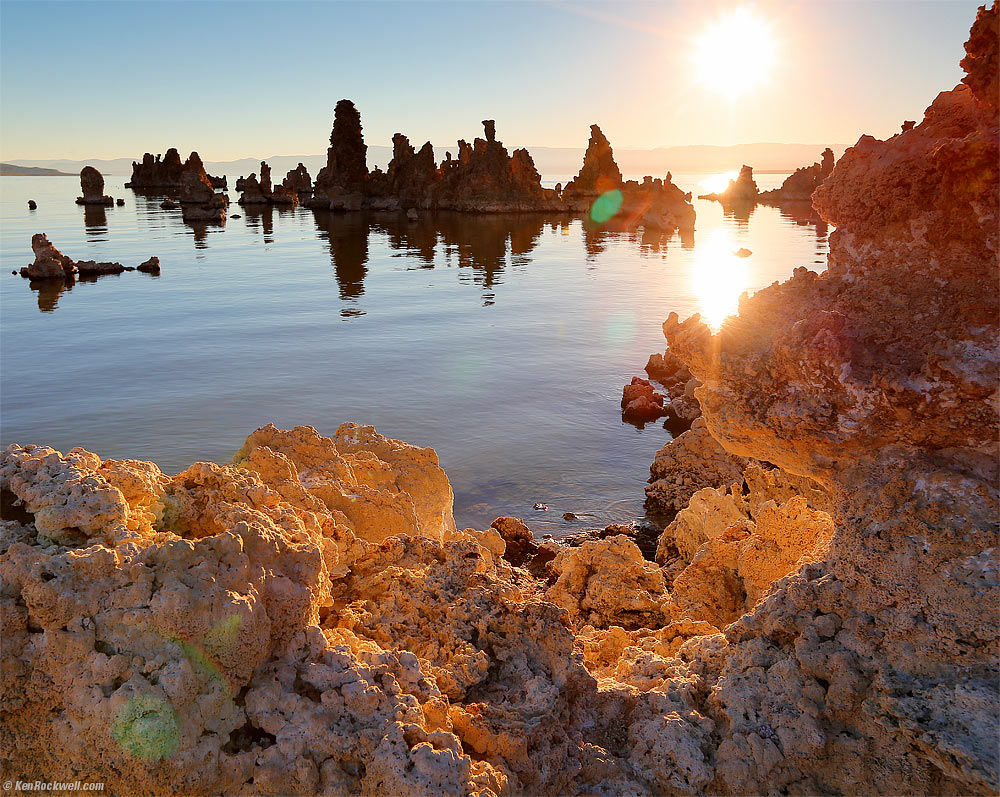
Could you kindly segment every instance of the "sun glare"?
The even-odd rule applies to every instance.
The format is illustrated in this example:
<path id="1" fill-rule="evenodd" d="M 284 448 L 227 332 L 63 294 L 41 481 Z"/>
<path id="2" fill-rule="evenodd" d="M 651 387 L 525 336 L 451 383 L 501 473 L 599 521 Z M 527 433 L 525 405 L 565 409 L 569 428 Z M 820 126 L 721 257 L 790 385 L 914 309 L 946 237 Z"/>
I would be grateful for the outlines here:
<path id="1" fill-rule="evenodd" d="M 721 327 L 723 320 L 729 316 L 736 314 L 740 295 L 748 288 L 748 266 L 746 260 L 735 255 L 736 246 L 724 230 L 715 230 L 707 240 L 697 248 L 694 276 L 694 290 L 702 320 L 715 332 Z"/>
<path id="2" fill-rule="evenodd" d="M 726 190 L 730 181 L 738 178 L 739 173 L 736 171 L 730 171 L 726 172 L 710 175 L 699 182 L 699 187 L 703 189 L 707 193 L 720 193 Z"/>
<path id="3" fill-rule="evenodd" d="M 771 25 L 747 8 L 741 7 L 716 20 L 697 40 L 693 57 L 696 74 L 700 82 L 707 88 L 734 99 L 747 94 L 760 86 L 768 79 L 775 61 L 776 47 Z"/>

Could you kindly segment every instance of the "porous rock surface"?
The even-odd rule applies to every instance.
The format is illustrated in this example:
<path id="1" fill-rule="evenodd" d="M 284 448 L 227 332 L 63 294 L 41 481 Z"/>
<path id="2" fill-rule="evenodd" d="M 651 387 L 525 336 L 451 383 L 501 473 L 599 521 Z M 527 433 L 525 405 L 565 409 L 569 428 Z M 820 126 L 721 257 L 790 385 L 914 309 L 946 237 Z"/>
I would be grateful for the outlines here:
<path id="1" fill-rule="evenodd" d="M 0 532 L 0 758 L 5 778 L 104 781 L 110 793 L 397 794 L 992 794 L 997 792 L 998 636 L 997 490 L 998 130 L 995 98 L 979 98 L 995 67 L 995 7 L 981 12 L 969 43 L 970 84 L 939 96 L 922 123 L 884 142 L 861 139 L 817 192 L 816 207 L 836 226 L 827 273 L 797 275 L 742 301 L 741 314 L 714 334 L 697 319 L 666 323 L 671 353 L 691 368 L 703 414 L 679 450 L 708 450 L 705 435 L 723 446 L 736 475 L 721 485 L 675 484 L 679 511 L 663 542 L 662 562 L 648 562 L 623 535 L 588 542 L 549 561 L 551 584 L 506 561 L 504 539 L 527 536 L 511 518 L 484 532 L 454 528 L 451 490 L 433 452 L 386 439 L 367 426 L 344 425 L 329 439 L 309 427 L 257 429 L 227 466 L 201 462 L 172 477 L 150 463 L 12 444 L 0 462 L 5 521 Z"/>
<path id="2" fill-rule="evenodd" d="M 755 609 L 724 630 L 731 650 L 714 701 L 731 720 L 730 736 L 718 746 L 716 774 L 732 789 L 755 791 L 785 786 L 818 791 L 921 793 L 994 793 L 998 787 L 998 622 L 994 608 L 998 600 L 997 392 L 998 242 L 997 5 L 980 11 L 967 47 L 966 83 L 939 95 L 918 124 L 883 142 L 863 135 L 812 197 L 815 208 L 837 230 L 831 234 L 829 268 L 821 276 L 800 268 L 788 282 L 763 290 L 741 303 L 740 316 L 715 335 L 696 318 L 666 325 L 670 347 L 703 383 L 697 392 L 708 429 L 730 452 L 764 460 L 819 483 L 830 496 L 834 528 L 827 555 L 779 582 Z M 753 700 L 732 698 L 737 681 L 757 691 Z"/>

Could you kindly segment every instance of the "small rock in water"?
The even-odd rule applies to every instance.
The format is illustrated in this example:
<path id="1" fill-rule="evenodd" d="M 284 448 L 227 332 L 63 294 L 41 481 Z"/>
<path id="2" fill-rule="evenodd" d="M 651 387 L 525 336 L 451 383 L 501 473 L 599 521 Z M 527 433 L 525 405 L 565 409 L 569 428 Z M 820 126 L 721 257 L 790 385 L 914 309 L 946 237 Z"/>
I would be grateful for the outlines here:
<path id="1" fill-rule="evenodd" d="M 12 275 L 18 275 L 18 271 L 17 270 L 13 270 L 11 271 Z"/>
<path id="2" fill-rule="evenodd" d="M 570 512 L 563 513 L 563 519 L 570 521 L 577 520 L 579 519 L 579 516 L 574 513 Z"/>
<path id="3" fill-rule="evenodd" d="M 539 511 L 548 511 L 548 506 L 543 503 L 535 503 L 532 509 Z"/>
<path id="4" fill-rule="evenodd" d="M 118 198 L 116 201 L 116 205 L 120 207 L 125 205 L 125 200 L 122 198 Z"/>
<path id="5" fill-rule="evenodd" d="M 28 209 L 33 210 L 37 209 L 37 205 L 35 201 L 33 200 L 28 200 Z"/>
<path id="6" fill-rule="evenodd" d="M 233 214 L 229 217 L 233 219 L 237 219 L 241 218 L 241 215 L 237 214 Z"/>
<path id="7" fill-rule="evenodd" d="M 159 257 L 153 256 L 146 261 L 145 261 L 138 266 L 138 271 L 148 273 L 159 273 L 161 269 Z"/>
<path id="8" fill-rule="evenodd" d="M 748 257 L 752 255 L 752 251 L 748 249 L 742 247 L 734 252 L 735 256 L 742 258 Z"/>
<path id="9" fill-rule="evenodd" d="M 173 200 L 169 199 L 165 199 L 160 205 L 161 209 L 175 209 L 178 207 L 178 203 Z"/>

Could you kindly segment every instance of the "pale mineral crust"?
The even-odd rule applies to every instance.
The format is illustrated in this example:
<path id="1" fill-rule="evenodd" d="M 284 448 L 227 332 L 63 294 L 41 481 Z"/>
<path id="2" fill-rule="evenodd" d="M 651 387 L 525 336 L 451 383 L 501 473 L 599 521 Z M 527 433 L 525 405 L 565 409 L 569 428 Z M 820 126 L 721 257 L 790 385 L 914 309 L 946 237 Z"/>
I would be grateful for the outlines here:
<path id="1" fill-rule="evenodd" d="M 741 315 L 714 334 L 698 320 L 668 319 L 669 356 L 650 365 L 668 381 L 689 367 L 703 416 L 659 454 L 652 486 L 674 513 L 653 563 L 623 534 L 555 550 L 542 579 L 508 561 L 508 544 L 530 555 L 531 532 L 516 518 L 501 518 L 488 530 L 455 529 L 450 486 L 435 454 L 349 423 L 327 438 L 311 427 L 257 429 L 227 465 L 199 462 L 172 477 L 139 460 L 105 460 L 87 451 L 12 444 L 0 459 L 0 766 L 5 780 L 101 781 L 114 794 L 616 795 L 635 794 L 996 794 L 998 777 L 998 603 L 997 388 L 998 246 L 997 105 L 982 92 L 994 82 L 996 6 L 981 12 L 968 46 L 969 84 L 938 96 L 922 122 L 884 142 L 862 137 L 815 194 L 816 206 L 836 228 L 825 274 L 804 271 L 741 302 Z"/>
<path id="2" fill-rule="evenodd" d="M 834 528 L 826 555 L 778 582 L 755 608 L 724 630 L 729 648 L 710 702 L 729 725 L 716 750 L 716 782 L 730 791 L 798 790 L 872 793 L 995 793 L 998 788 L 998 626 L 995 608 L 998 604 L 997 388 L 998 248 L 998 123 L 995 91 L 997 6 L 981 10 L 966 50 L 967 84 L 938 95 L 920 123 L 883 142 L 863 135 L 812 197 L 818 212 L 834 226 L 828 270 L 820 276 L 800 268 L 790 280 L 741 301 L 740 316 L 715 335 L 696 318 L 666 325 L 670 347 L 703 383 L 697 392 L 708 429 L 730 452 L 771 462 L 788 473 L 810 477 L 829 494 Z"/>

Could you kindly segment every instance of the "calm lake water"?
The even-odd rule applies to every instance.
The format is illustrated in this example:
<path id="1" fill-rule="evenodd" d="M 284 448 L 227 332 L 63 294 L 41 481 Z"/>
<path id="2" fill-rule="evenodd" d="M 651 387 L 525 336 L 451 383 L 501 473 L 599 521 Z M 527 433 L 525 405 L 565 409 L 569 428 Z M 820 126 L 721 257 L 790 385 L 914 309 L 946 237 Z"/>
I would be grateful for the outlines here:
<path id="1" fill-rule="evenodd" d="M 521 515 L 537 533 L 562 534 L 640 517 L 649 464 L 670 434 L 657 422 L 639 430 L 620 421 L 621 389 L 665 343 L 660 324 L 672 310 L 684 317 L 700 310 L 715 322 L 735 310 L 738 294 L 787 278 L 796 266 L 823 269 L 828 229 L 760 205 L 746 218 L 725 215 L 718 203 L 696 200 L 697 227 L 693 240 L 643 233 L 592 233 L 573 217 L 432 215 L 410 223 L 401 214 L 333 215 L 304 209 L 249 211 L 233 204 L 226 228 L 192 229 L 174 212 L 123 188 L 124 177 L 107 177 L 106 194 L 126 198 L 126 206 L 86 211 L 72 202 L 80 190 L 78 178 L 0 178 L 1 444 L 38 442 L 65 451 L 79 444 L 108 458 L 152 459 L 170 473 L 199 460 L 228 461 L 252 429 L 270 421 L 283 428 L 306 423 L 329 435 L 344 420 L 371 424 L 386 435 L 436 449 L 455 489 L 458 526 L 486 527 L 496 515 Z M 164 267 L 159 278 L 134 272 L 74 284 L 71 290 L 35 289 L 11 271 L 31 262 L 30 238 L 44 231 L 57 248 L 75 259 L 115 260 L 133 266 L 156 254 Z M 686 191 L 704 192 L 705 175 L 675 175 Z M 761 189 L 778 186 L 786 175 L 758 175 Z M 563 512 L 590 513 L 582 521 L 566 522 Z M 741 246 L 753 252 L 743 260 L 730 254 Z M 549 505 L 546 513 L 531 510 L 535 501 Z"/>

